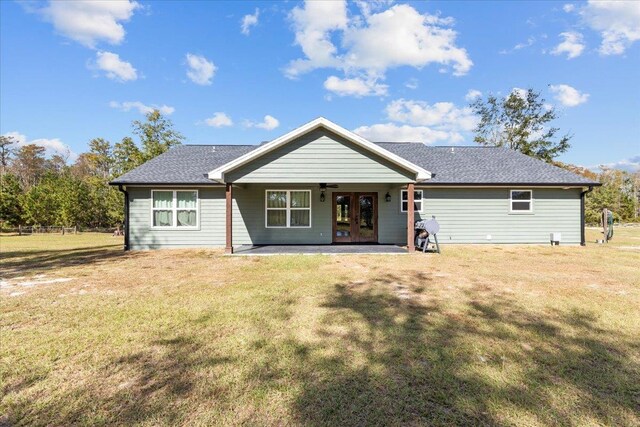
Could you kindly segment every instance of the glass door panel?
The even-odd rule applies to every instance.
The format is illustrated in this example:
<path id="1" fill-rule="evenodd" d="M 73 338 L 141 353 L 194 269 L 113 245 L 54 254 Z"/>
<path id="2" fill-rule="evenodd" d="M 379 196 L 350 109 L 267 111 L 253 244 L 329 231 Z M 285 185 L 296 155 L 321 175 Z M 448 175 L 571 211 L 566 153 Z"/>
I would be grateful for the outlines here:
<path id="1" fill-rule="evenodd" d="M 373 242 L 377 241 L 376 222 L 377 221 L 376 214 L 375 197 L 372 195 L 358 195 L 358 206 L 359 210 L 358 215 L 358 242 Z"/>
<path id="2" fill-rule="evenodd" d="M 335 220 L 334 229 L 334 242 L 352 242 L 352 226 L 353 222 L 352 201 L 352 196 L 348 194 L 343 195 L 336 195 L 335 197 L 334 210 L 335 208 L 334 216 Z"/>

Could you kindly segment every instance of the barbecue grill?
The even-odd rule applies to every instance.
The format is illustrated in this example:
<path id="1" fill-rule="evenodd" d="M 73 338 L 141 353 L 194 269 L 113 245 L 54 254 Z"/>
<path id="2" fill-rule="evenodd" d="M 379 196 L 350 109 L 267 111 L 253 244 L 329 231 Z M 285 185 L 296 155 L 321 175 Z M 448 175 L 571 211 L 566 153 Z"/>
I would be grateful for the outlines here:
<path id="1" fill-rule="evenodd" d="M 437 237 L 440 227 L 434 216 L 428 220 L 415 221 L 415 244 L 417 248 L 422 249 L 423 252 L 435 252 L 440 253 L 439 243 L 438 242 Z M 432 236 L 433 238 L 435 247 L 429 247 L 430 239 Z"/>

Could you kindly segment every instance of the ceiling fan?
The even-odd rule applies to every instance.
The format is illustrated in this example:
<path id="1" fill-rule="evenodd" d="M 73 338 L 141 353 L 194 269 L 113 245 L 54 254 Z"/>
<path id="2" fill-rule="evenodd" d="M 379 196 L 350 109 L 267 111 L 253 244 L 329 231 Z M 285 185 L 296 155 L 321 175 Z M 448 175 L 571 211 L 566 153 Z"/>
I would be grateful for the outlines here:
<path id="1" fill-rule="evenodd" d="M 327 188 L 336 188 L 340 187 L 336 184 L 332 184 L 320 183 L 319 186 L 321 190 L 323 190 Z"/>

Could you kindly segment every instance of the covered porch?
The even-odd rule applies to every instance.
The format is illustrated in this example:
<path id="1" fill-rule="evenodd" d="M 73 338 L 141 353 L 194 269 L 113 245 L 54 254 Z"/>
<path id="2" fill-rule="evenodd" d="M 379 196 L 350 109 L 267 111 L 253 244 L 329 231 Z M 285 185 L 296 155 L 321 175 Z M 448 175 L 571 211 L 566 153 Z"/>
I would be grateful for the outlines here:
<path id="1" fill-rule="evenodd" d="M 230 254 L 234 253 L 264 255 L 291 253 L 353 254 L 414 252 L 414 225 L 417 214 L 406 206 L 414 206 L 415 184 L 410 182 L 403 185 L 398 183 L 388 184 L 242 184 L 225 183 L 225 253 Z"/>
<path id="2" fill-rule="evenodd" d="M 337 255 L 360 254 L 381 254 L 390 255 L 407 254 L 406 247 L 397 245 L 375 244 L 333 244 L 329 245 L 242 245 L 234 249 L 233 254 L 237 255 L 254 256 L 285 255 L 290 255 L 294 254 L 303 255 Z"/>

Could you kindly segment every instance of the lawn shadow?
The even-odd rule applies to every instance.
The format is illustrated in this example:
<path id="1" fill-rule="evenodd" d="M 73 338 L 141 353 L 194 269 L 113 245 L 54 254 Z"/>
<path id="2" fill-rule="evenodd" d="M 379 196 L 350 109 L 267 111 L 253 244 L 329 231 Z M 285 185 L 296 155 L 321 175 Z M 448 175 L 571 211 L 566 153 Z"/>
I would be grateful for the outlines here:
<path id="1" fill-rule="evenodd" d="M 131 257 L 134 253 L 128 252 L 124 252 L 120 244 L 96 246 L 69 249 L 20 251 L 7 251 L 0 252 L 0 276 L 4 279 L 8 279 L 29 274 L 38 274 L 65 267 L 81 265 L 93 265 L 107 263 L 119 258 Z"/>
<path id="2" fill-rule="evenodd" d="M 622 344 L 596 325 L 597 320 L 587 312 L 555 313 L 543 317 L 533 314 L 514 300 L 493 295 L 491 300 L 482 300 L 476 290 L 467 293 L 466 316 L 451 313 L 438 299 L 417 300 L 399 297 L 387 291 L 403 281 L 399 278 L 388 275 L 374 281 L 364 289 L 341 283 L 335 284 L 335 291 L 324 305 L 331 310 L 320 332 L 324 342 L 305 350 L 298 366 L 303 367 L 297 375 L 304 385 L 294 404 L 294 410 L 299 423 L 307 425 L 511 425 L 514 420 L 504 419 L 504 413 L 513 410 L 540 424 L 569 425 L 591 420 L 597 424 L 624 425 L 637 421 L 638 369 L 631 356 L 639 349 L 632 339 Z M 578 397 L 571 406 L 557 398 L 563 390 L 572 390 Z M 422 293 L 429 294 L 431 285 L 421 280 Z M 338 324 L 354 325 L 346 332 L 335 328 Z M 329 348 L 342 348 L 341 353 L 327 356 Z M 519 373 L 519 378 L 509 378 L 508 372 Z M 534 345 L 528 349 L 524 340 L 529 339 Z M 495 380 L 493 373 L 499 377 L 501 372 L 507 377 Z"/>

